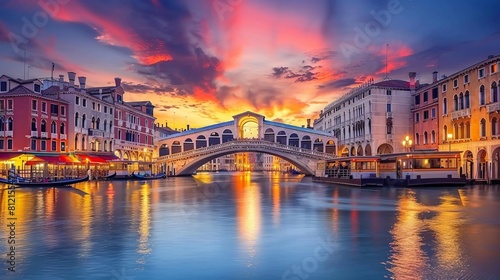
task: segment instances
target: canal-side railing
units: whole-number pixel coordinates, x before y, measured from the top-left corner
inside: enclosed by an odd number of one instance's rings
[[[334,158],[335,155],[298,147],[285,145],[268,141],[247,139],[245,140],[237,140],[229,141],[224,143],[196,149],[159,157],[158,160],[162,161],[181,160],[189,158],[208,155],[218,152],[222,152],[230,150],[237,150],[241,151],[253,149],[261,149],[280,152],[297,155],[318,160],[325,160]]]

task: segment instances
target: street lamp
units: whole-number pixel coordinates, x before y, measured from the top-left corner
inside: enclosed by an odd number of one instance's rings
[[[404,140],[402,142],[403,146],[409,151],[411,151],[412,140],[408,137],[410,136],[406,136]]]
[[[453,138],[453,134],[449,133],[447,135],[447,139],[449,146],[449,151],[451,151],[451,139]]]

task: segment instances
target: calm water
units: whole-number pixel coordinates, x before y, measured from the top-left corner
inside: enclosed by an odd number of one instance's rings
[[[9,235],[6,189],[0,192],[2,269],[0,279],[385,279],[498,279],[500,272],[500,186],[435,189],[363,189],[327,186],[311,182],[310,178],[283,177],[260,173],[197,174],[197,178],[179,178],[145,182],[93,182],[76,185],[77,189],[24,189],[16,191],[15,230],[15,272],[8,271]]]

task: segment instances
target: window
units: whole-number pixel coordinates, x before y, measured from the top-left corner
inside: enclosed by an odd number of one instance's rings
[[[481,85],[479,93],[480,105],[485,105],[486,101],[485,103],[485,89],[484,85]]]
[[[424,121],[425,120],[429,119],[429,112],[430,111],[426,110],[422,113],[424,113],[423,116]]]
[[[416,143],[414,144],[419,145],[420,145],[420,142],[419,133],[416,133],[415,136],[415,141]]]
[[[57,149],[57,142],[55,141],[51,141],[51,149],[52,151],[56,151]]]
[[[30,146],[31,150],[36,151],[37,145],[36,141],[37,140],[33,139],[31,141],[31,148]]]
[[[104,113],[107,113],[107,106],[104,106]]]
[[[43,140],[41,142],[41,151],[46,151],[46,142],[47,141]]]
[[[101,109],[101,104],[97,104],[97,111],[99,111],[100,113]]]
[[[388,103],[387,106],[386,110],[387,108],[387,112],[391,112],[391,103]]]
[[[423,94],[423,100],[424,104],[426,102],[428,102],[428,93],[426,90]]]
[[[62,123],[60,125],[60,134],[64,135],[65,133],[66,135],[65,130],[65,125],[66,124]]]
[[[415,122],[418,123],[419,121],[419,113],[415,113]]]
[[[92,102],[92,109],[95,110],[96,108],[96,103],[94,102]]]
[[[436,117],[436,108],[431,108],[431,119],[435,119]]]
[[[466,91],[465,94],[465,108],[470,108],[470,95],[469,91]]]
[[[392,91],[388,89],[387,91],[386,89],[386,95],[392,95]]]
[[[41,91],[41,86],[38,84],[34,84],[34,91],[38,93],[42,92]]]
[[[41,132],[46,132],[46,122],[47,121],[43,120],[41,122]]]
[[[482,68],[478,70],[478,78],[480,79],[485,77],[485,70],[486,69]]]
[[[426,145],[428,144],[428,134],[426,130],[424,133],[424,135],[423,144]]]
[[[0,84],[0,91],[2,92],[6,92],[7,90],[7,81],[1,81]]]
[[[43,113],[47,113],[47,103],[45,102],[41,102],[41,110]]]
[[[56,116],[58,115],[58,111],[59,107],[57,104],[51,104],[51,115]]]
[[[447,137],[448,133],[447,127],[445,124],[443,127],[443,140],[446,141],[447,141]]]
[[[468,74],[464,76],[464,84],[470,83],[469,82],[469,75]]]
[[[65,111],[65,106],[62,106],[60,107],[61,111],[61,116],[66,116],[66,111],[65,113],[66,109]]]
[[[84,128],[85,128],[86,116],[87,115],[83,114],[82,119],[82,123],[81,127]]]
[[[113,109],[111,108],[110,107],[109,111],[112,116],[113,113]]]
[[[52,121],[51,126],[51,133],[57,133],[56,124],[56,122],[54,121]]]
[[[4,150],[4,139],[0,139],[0,150]]]
[[[8,139],[7,142],[7,148],[8,150],[12,150],[13,148],[13,141],[12,139]]]
[[[37,131],[37,124],[36,119],[33,118],[31,122],[31,131]]]
[[[5,100],[1,99],[3,100],[0,100],[0,111],[4,111],[5,109]]]
[[[463,110],[464,108],[464,96],[462,92],[459,95],[459,110]]]
[[[433,88],[432,91],[432,99],[437,99],[438,97],[438,88],[436,87],[437,88]]]
[[[32,100],[32,111],[37,111],[37,100]]]
[[[496,64],[492,64],[490,67],[490,74],[493,74],[497,72],[498,65]]]
[[[7,102],[7,110],[13,110],[13,104],[14,104],[12,99],[8,99]]]
[[[444,115],[448,114],[447,102],[447,98],[444,98],[443,101],[443,113]]]
[[[436,142],[436,134],[434,130],[431,132],[431,144],[435,144]]]
[[[82,102],[83,107],[87,107],[87,100],[85,99],[83,99]]]
[[[78,125],[78,123],[79,115],[77,111],[75,114],[75,121],[74,126],[77,127]]]
[[[75,104],[78,105],[80,104],[80,98],[81,97],[77,96],[75,98]]]
[[[453,81],[453,87],[456,88],[458,87],[458,80],[456,79],[454,80]]]
[[[486,123],[485,119],[481,119],[480,124],[480,137],[486,137]]]
[[[446,92],[447,90],[447,84],[443,84],[442,87],[442,92]]]
[[[64,152],[66,148],[65,142],[61,142],[61,152]]]
[[[497,118],[494,117],[491,122],[491,135],[496,135],[498,134],[497,127]]]
[[[456,95],[454,95],[454,111],[458,111],[459,105],[457,104],[459,104],[458,100],[458,96]]]
[[[495,103],[499,101],[499,97],[498,90],[496,82],[493,82],[491,88],[491,102]]]

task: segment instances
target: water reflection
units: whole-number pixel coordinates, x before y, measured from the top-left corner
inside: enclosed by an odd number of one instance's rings
[[[140,195],[140,216],[139,235],[137,251],[139,258],[136,262],[141,265],[141,269],[143,269],[143,266],[146,262],[146,257],[151,253],[151,249],[149,240],[151,224],[150,209],[150,187],[147,183],[141,186]]]
[[[428,258],[422,248],[424,244],[422,237],[420,236],[425,225],[423,221],[419,219],[419,214],[425,209],[417,201],[414,191],[408,190],[400,195],[398,205],[398,211],[396,223],[390,231],[394,241],[390,242],[391,254],[389,262],[392,266],[387,269],[392,273],[391,279],[424,279],[423,273],[427,265]]]
[[[260,232],[261,220],[260,191],[257,184],[251,181],[252,176],[250,172],[245,172],[234,177],[234,186],[236,201],[236,216],[238,227],[238,232],[240,240],[242,240],[244,250],[248,256],[246,267],[254,267],[258,264],[254,261],[258,252],[257,246]]]

